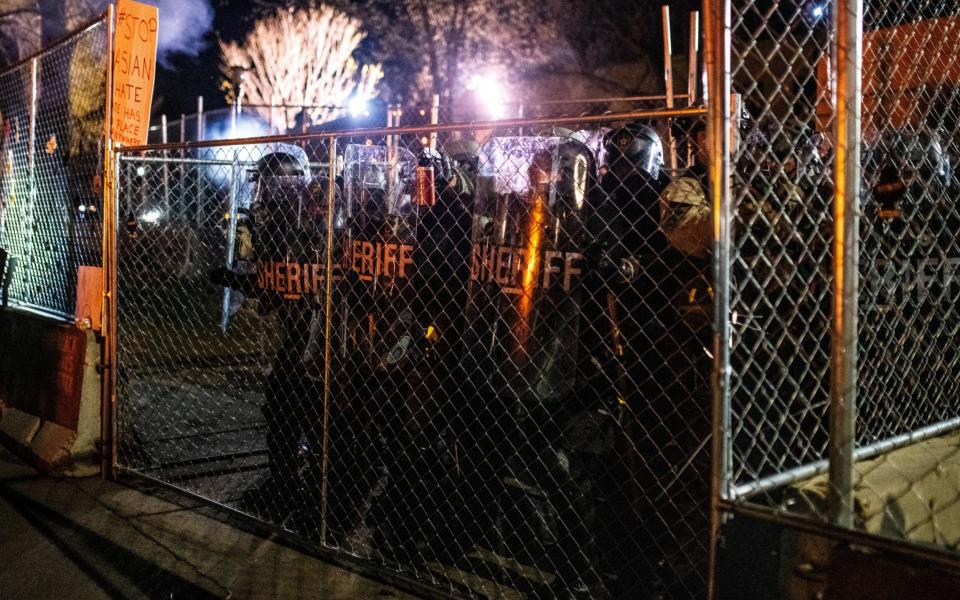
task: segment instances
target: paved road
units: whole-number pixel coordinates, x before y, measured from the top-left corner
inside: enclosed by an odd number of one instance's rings
[[[294,598],[412,600],[410,595],[272,541],[241,531],[205,513],[204,509],[192,503],[171,503],[158,496],[96,478],[57,479],[41,475],[0,447],[0,598],[7,600],[43,598],[191,598]]]

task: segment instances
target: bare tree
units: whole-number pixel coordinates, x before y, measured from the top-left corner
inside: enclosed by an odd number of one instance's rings
[[[352,97],[372,98],[383,73],[379,64],[361,65],[353,56],[364,37],[359,21],[327,5],[316,5],[300,9],[280,9],[256,21],[252,30],[242,44],[221,41],[221,70],[229,81],[233,70],[239,67],[247,70],[244,88],[246,102],[262,106],[256,110],[267,120],[275,119],[269,105],[305,106],[311,122],[322,122],[337,118]],[[297,112],[275,111],[284,117],[286,129],[293,128]],[[228,85],[231,101],[234,90]]]
[[[548,14],[544,4],[522,0],[355,0],[349,3],[353,13],[361,17],[374,39],[370,53],[383,60],[394,99],[415,102],[426,102],[431,94],[440,94],[443,105],[449,105],[464,88],[472,75],[493,73],[507,83],[521,79],[526,70],[537,67],[556,54],[565,52],[567,47]]]
[[[102,0],[5,0],[0,3],[0,50],[0,67],[16,62],[26,56],[38,51],[42,46],[58,38],[79,25],[91,19],[104,9]]]

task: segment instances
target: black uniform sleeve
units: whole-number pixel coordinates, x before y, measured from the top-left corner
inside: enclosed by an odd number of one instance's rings
[[[224,267],[219,267],[210,271],[208,276],[210,281],[216,285],[233,289],[241,292],[248,296],[254,296],[256,293],[256,274],[241,274]]]

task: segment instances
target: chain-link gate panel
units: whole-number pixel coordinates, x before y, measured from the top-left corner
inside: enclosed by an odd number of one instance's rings
[[[957,488],[949,474],[955,467],[950,453],[957,425],[957,278],[958,248],[955,165],[957,154],[957,54],[950,45],[960,27],[960,12],[953,5],[923,0],[867,1],[861,19],[863,35],[849,38],[837,11],[846,10],[856,19],[855,3],[732,1],[733,106],[731,300],[731,439],[733,499],[828,520],[844,492],[849,494],[854,527],[954,552],[960,533],[953,527]],[[859,318],[855,344],[841,347],[843,359],[856,364],[855,446],[852,463],[840,450],[830,456],[853,471],[852,484],[844,491],[825,472],[840,465],[828,463],[830,382],[845,375],[831,372],[831,321],[834,309],[834,244],[840,225],[834,222],[834,199],[844,180],[855,181],[859,169],[856,245],[859,287],[854,299]],[[836,132],[857,122],[839,108],[838,96],[853,89],[862,90],[862,120],[853,136],[860,148],[840,146]],[[862,60],[854,64],[841,45],[862,43]],[[849,88],[837,89],[840,71],[860,78]],[[840,415],[847,397],[834,390],[834,410]],[[841,173],[833,172],[835,156],[848,156]],[[842,446],[842,431],[836,430],[833,450]]]
[[[853,518],[869,530],[956,553],[960,532],[951,524],[960,506],[956,500],[959,489],[955,479],[929,475],[933,472],[950,473],[955,467],[949,448],[957,434],[925,441],[935,435],[957,430],[960,404],[957,348],[960,319],[955,308],[960,297],[955,270],[960,261],[960,213],[956,202],[960,189],[954,170],[960,150],[958,93],[960,56],[950,42],[960,31],[960,7],[927,0],[869,3],[864,12],[863,66],[862,183],[859,255],[860,267],[857,444],[865,458],[877,454],[887,440],[898,440],[903,448],[855,465],[855,482],[859,489],[886,491],[884,501],[869,503],[860,498]],[[879,486],[882,480],[901,482],[893,491]],[[889,514],[904,515],[890,524]],[[876,524],[883,519],[889,523],[882,529]]]
[[[105,75],[106,23],[100,20],[21,65],[0,75],[0,101],[3,195],[0,210],[0,246],[8,253],[5,288],[9,303],[69,319],[75,309],[77,268],[81,265],[100,265],[101,248],[101,186],[105,103]]]
[[[242,491],[265,463],[264,418],[260,411],[263,395],[261,364],[272,332],[253,310],[242,310],[243,294],[211,285],[211,274],[230,267],[238,272],[256,272],[250,256],[249,210],[251,193],[250,172],[263,152],[261,147],[235,147],[201,151],[155,152],[142,157],[120,156],[118,185],[118,326],[119,394],[123,401],[118,412],[118,462],[186,487],[203,480],[203,473],[240,472],[235,488]],[[197,488],[197,493],[217,499],[231,498],[230,479],[213,479],[218,489]],[[238,248],[236,258],[227,248]]]
[[[377,566],[427,583],[442,592],[474,597],[577,595],[581,597],[702,597],[705,591],[708,534],[709,458],[710,218],[701,159],[679,174],[665,172],[663,119],[569,123],[554,127],[538,122],[511,129],[374,132],[362,137],[306,138],[260,145],[177,147],[120,156],[119,205],[127,226],[119,241],[119,466],[175,485]],[[698,157],[693,140],[703,141],[701,123],[674,123],[683,154]]]
[[[956,355],[958,322],[955,306],[958,296],[955,271],[960,253],[958,187],[953,170],[960,150],[957,66],[960,58],[949,41],[960,32],[960,8],[924,0],[883,3],[864,13],[863,215],[861,219],[860,376],[858,420],[858,443],[865,445],[940,423],[957,419],[958,364]]]
[[[731,318],[732,322],[731,377],[733,484],[749,484],[825,457],[827,437],[826,413],[829,397],[830,332],[832,271],[831,250],[833,235],[831,158],[829,144],[832,114],[817,114],[818,102],[830,93],[818,85],[817,68],[829,53],[829,17],[821,5],[812,3],[733,2],[732,78],[734,91],[733,200],[733,245],[731,260]]]

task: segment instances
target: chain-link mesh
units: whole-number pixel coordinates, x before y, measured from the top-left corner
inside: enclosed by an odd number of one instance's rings
[[[877,6],[865,13],[864,66],[863,183],[864,195],[860,251],[862,289],[860,301],[860,394],[863,399],[858,414],[858,443],[867,444],[957,418],[958,363],[955,353],[958,316],[954,306],[958,296],[955,269],[960,260],[960,240],[958,236],[957,181],[952,170],[960,150],[957,55],[948,41],[960,32],[960,8],[926,0],[910,0]]]
[[[924,0],[866,1],[863,18],[862,97],[858,253],[859,265],[856,409],[856,458],[853,466],[853,523],[859,528],[955,552],[958,533],[954,526],[958,488],[953,477],[955,434],[934,438],[957,428],[957,315],[958,213],[955,201],[958,185],[953,168],[957,155],[957,57],[950,45],[960,27],[960,11],[952,4]],[[733,495],[775,508],[802,512],[826,520],[832,507],[827,471],[834,271],[834,198],[841,175],[834,171],[837,70],[844,68],[833,23],[843,3],[732,1],[734,117],[731,280],[731,382]]]
[[[665,119],[476,131],[297,139],[269,144],[162,150],[121,155],[118,188],[121,223],[118,273],[119,465],[202,495],[335,549],[462,596],[695,597],[705,594],[709,488],[709,248],[711,225],[704,184],[702,122],[675,123],[678,152],[695,160],[684,172],[668,174],[663,165]]]
[[[7,303],[67,318],[74,314],[77,270],[80,265],[100,265],[101,248],[101,210],[102,144],[104,130],[106,25],[102,20],[26,62],[0,74],[0,152],[2,159],[0,183],[0,247],[8,254],[2,290]]]
[[[821,4],[785,3],[772,8],[767,2],[733,2],[733,64],[734,110],[733,205],[732,295],[731,402],[733,414],[732,454],[734,484],[754,481],[825,457],[829,383],[833,221],[832,208],[833,181],[830,150],[832,114],[816,112],[831,92],[819,84],[817,69],[829,54],[829,15]]]

